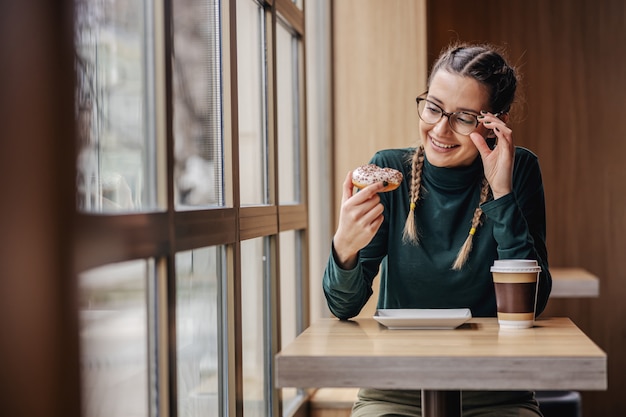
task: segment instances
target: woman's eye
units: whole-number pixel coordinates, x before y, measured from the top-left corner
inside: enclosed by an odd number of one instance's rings
[[[459,114],[458,116],[457,114],[457,121],[463,124],[470,125],[474,125],[476,122],[476,118],[470,115]]]
[[[432,106],[427,106],[426,109],[429,112],[433,114],[441,114],[441,110],[436,107]]]

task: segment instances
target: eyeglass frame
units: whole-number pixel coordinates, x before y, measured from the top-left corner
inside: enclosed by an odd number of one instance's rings
[[[447,112],[436,103],[432,101],[427,99],[426,94],[428,93],[425,93],[415,98],[418,111],[418,115],[419,119],[426,123],[430,125],[434,125],[438,123],[445,115],[447,118],[449,127],[456,133],[462,135],[467,136],[475,130],[479,126],[480,122],[478,119],[479,115],[471,113],[465,111],[451,112]],[[451,116],[458,114],[464,114],[472,116],[476,118],[476,123],[471,131],[466,134],[462,133],[456,131],[451,122]],[[425,101],[437,107],[441,112],[439,119],[435,122],[429,122],[423,119],[419,111],[419,106],[421,101]],[[499,112],[494,114],[495,117],[498,117],[506,112]]]

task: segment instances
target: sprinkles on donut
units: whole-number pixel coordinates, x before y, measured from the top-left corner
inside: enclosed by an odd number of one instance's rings
[[[380,191],[383,192],[391,191],[397,189],[404,178],[400,171],[390,168],[383,168],[373,164],[368,164],[356,168],[352,173],[352,182],[355,187],[361,189],[378,182],[385,182],[388,184]]]

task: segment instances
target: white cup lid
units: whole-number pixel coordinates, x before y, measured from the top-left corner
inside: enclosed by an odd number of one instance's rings
[[[540,272],[541,268],[536,260],[524,259],[508,259],[506,260],[495,260],[493,265],[491,268],[491,272]]]

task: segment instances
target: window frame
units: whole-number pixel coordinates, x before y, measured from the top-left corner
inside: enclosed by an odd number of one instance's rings
[[[177,416],[176,361],[176,252],[223,244],[226,248],[227,279],[224,284],[222,349],[226,379],[223,390],[227,398],[222,411],[226,415],[242,416],[241,327],[241,241],[260,237],[268,238],[271,258],[268,307],[268,379],[273,374],[274,356],[280,349],[280,232],[294,230],[301,238],[301,282],[297,285],[302,288],[299,314],[301,331],[309,322],[308,259],[308,213],[305,67],[304,10],[290,0],[255,0],[265,9],[268,62],[267,88],[269,205],[240,207],[239,194],[238,125],[236,20],[237,0],[223,1],[221,5],[223,80],[223,140],[225,188],[225,207],[176,210],[173,176],[174,164],[172,66],[171,62],[173,29],[171,25],[172,0],[153,5],[154,38],[147,42],[157,63],[150,71],[150,81],[154,83],[154,105],[155,123],[148,130],[154,139],[154,146],[163,152],[156,152],[158,206],[164,210],[155,212],[94,214],[76,211],[76,234],[73,241],[74,269],[77,273],[106,264],[145,258],[155,258],[157,279],[156,285],[150,296],[158,307],[154,323],[157,329],[154,340],[157,345],[159,415]],[[287,25],[301,43],[298,80],[300,93],[298,110],[299,126],[299,177],[300,201],[296,204],[278,204],[278,160],[276,80],[276,27],[279,23]],[[282,415],[281,395],[269,380],[269,410],[273,416]]]

